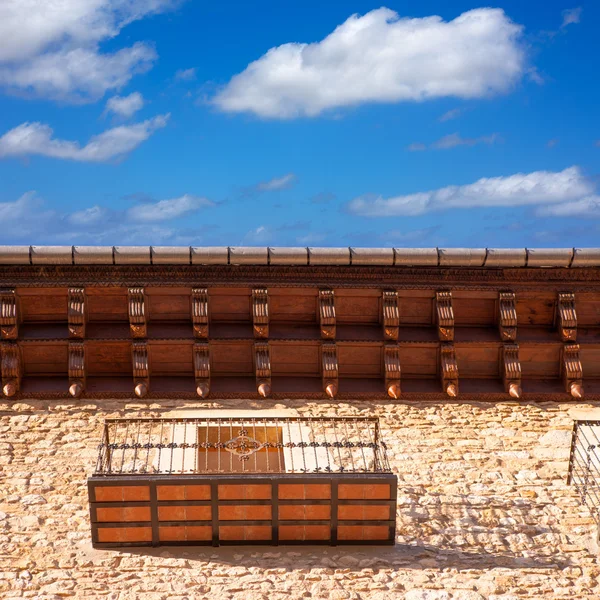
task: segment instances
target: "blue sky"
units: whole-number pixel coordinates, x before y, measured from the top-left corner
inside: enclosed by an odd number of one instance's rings
[[[599,246],[600,218],[600,82],[598,76],[600,4],[545,1],[480,3],[456,2],[271,1],[208,3],[195,0],[5,0],[0,6],[0,216],[3,244],[307,245],[332,246]]]

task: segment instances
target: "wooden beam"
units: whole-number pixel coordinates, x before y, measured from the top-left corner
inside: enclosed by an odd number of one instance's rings
[[[86,385],[85,352],[85,344],[81,341],[70,341],[68,349],[69,354],[68,361],[69,393],[76,398],[80,396],[85,389]]]
[[[1,344],[1,367],[3,394],[8,397],[12,397],[20,390],[23,368],[20,350],[15,341],[8,341]]]
[[[520,399],[522,394],[521,379],[521,367],[519,357],[519,345],[507,343],[503,345],[502,355],[503,365],[503,379],[505,391],[512,397],[516,399]]]
[[[442,343],[440,349],[440,372],[443,391],[451,397],[458,397],[458,377],[459,377],[457,365],[454,345],[450,343]]]
[[[208,298],[208,290],[205,288],[193,288],[192,291],[191,301],[192,322],[193,324],[194,336],[199,339],[207,339],[209,333]]]
[[[145,300],[144,287],[128,288],[128,310],[131,336],[134,338],[147,338],[147,324]]]
[[[335,300],[333,290],[323,290],[319,290],[319,317],[321,333],[321,337],[325,339],[335,339],[336,335],[336,321]]]
[[[339,387],[339,373],[337,351],[335,342],[323,342],[321,352],[322,350],[322,374],[323,388],[326,394],[331,398],[333,398],[337,395]]]
[[[517,335],[517,323],[516,300],[515,293],[510,290],[505,292],[499,292],[498,309],[498,325],[501,338],[503,342],[512,342],[516,341]]]
[[[196,383],[196,391],[199,397],[205,398],[210,394],[210,351],[208,342],[195,342],[193,349],[193,353],[194,371]]]
[[[566,391],[573,397],[579,399],[583,397],[583,371],[580,356],[580,346],[577,344],[565,344],[563,347],[561,361],[561,372]]]
[[[69,338],[82,339],[85,337],[86,316],[85,290],[84,288],[69,288],[68,293],[68,322]]]
[[[268,292],[266,288],[258,288],[252,290],[252,306],[253,328],[255,338],[263,339],[269,337],[269,305]]]
[[[384,348],[385,385],[387,393],[391,398],[398,399],[401,393],[401,388],[400,384],[401,378],[401,369],[399,357],[399,350],[397,345],[392,343],[387,343]]]
[[[19,314],[16,294],[14,289],[0,289],[0,327],[2,339],[13,340],[18,339],[18,334]]]
[[[397,341],[399,334],[399,316],[398,293],[397,291],[384,290],[382,297],[382,318],[384,339],[389,340]]]
[[[260,396],[264,398],[270,396],[272,388],[271,381],[271,372],[270,351],[268,342],[264,341],[256,341],[254,344],[254,362],[257,390]]]
[[[454,341],[454,314],[452,304],[452,293],[449,291],[438,291],[436,294],[436,323],[438,330],[438,336],[441,341]]]
[[[559,330],[562,342],[575,342],[577,337],[577,316],[575,306],[575,295],[572,293],[558,293],[556,313],[556,324]]]
[[[135,395],[141,398],[145,396],[150,389],[150,379],[148,353],[147,343],[144,341],[134,341],[132,344],[132,359],[133,369],[134,389]]]

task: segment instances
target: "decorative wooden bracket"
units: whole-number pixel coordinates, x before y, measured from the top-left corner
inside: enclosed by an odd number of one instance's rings
[[[322,345],[322,372],[323,386],[324,390],[329,397],[333,398],[337,395],[339,386],[339,376],[337,352],[335,342],[324,342]]]
[[[456,361],[454,345],[452,344],[442,344],[440,350],[440,370],[442,386],[445,393],[452,397],[458,397],[458,370]]]
[[[194,336],[199,339],[207,339],[208,337],[209,326],[208,315],[208,290],[205,288],[194,288],[192,291],[192,317]]]
[[[499,292],[499,301],[498,305],[499,309],[498,322],[500,336],[503,342],[512,342],[516,341],[517,335],[517,317],[515,292]]]
[[[557,299],[556,324],[558,328],[563,342],[575,342],[577,337],[577,318],[575,306],[575,295],[572,293],[559,293]]]
[[[264,341],[257,341],[254,345],[254,350],[256,382],[258,393],[264,398],[270,396],[272,388],[271,383],[271,374],[270,351],[268,342]]]
[[[398,295],[398,291],[383,291],[382,304],[383,320],[383,327],[384,339],[397,341],[399,334],[399,316]]]
[[[320,321],[321,337],[325,339],[335,339],[336,335],[336,319],[334,295],[333,290],[319,290],[319,313]]]
[[[566,391],[575,398],[579,399],[583,397],[583,372],[580,357],[580,346],[577,344],[565,344],[562,349],[561,368],[562,376]]]
[[[144,341],[134,341],[132,344],[132,357],[133,369],[134,389],[135,395],[141,398],[147,395],[150,388],[150,379],[148,353],[147,343]]]
[[[452,304],[452,295],[450,291],[441,291],[436,293],[436,323],[438,330],[439,339],[442,341],[454,341],[454,316]]]
[[[2,289],[0,292],[0,321],[1,337],[4,339],[17,339],[18,335],[18,322],[19,318],[16,293],[14,289]]]
[[[252,289],[252,308],[254,337],[257,338],[269,338],[269,302],[267,289],[264,288]]]
[[[15,342],[3,342],[1,349],[1,368],[3,392],[5,396],[10,397],[14,396],[20,389],[22,373],[22,364],[20,350],[18,346]]]
[[[196,391],[198,395],[203,398],[206,398],[210,392],[210,354],[208,342],[198,342],[194,344],[193,350],[194,370],[196,385]]]
[[[69,392],[75,398],[79,397],[85,389],[86,385],[85,354],[85,347],[83,341],[70,341],[68,348],[69,353],[68,360]]]
[[[519,356],[519,345],[507,343],[503,345],[503,379],[505,391],[509,393],[511,397],[517,399],[521,398],[522,393],[521,380],[521,368]]]
[[[384,350],[385,381],[386,391],[391,398],[398,399],[401,393],[401,388],[400,384],[401,376],[401,370],[399,356],[399,350],[396,344],[389,343],[385,345]]]
[[[128,302],[130,329],[131,335],[134,338],[143,338],[147,337],[147,327],[145,305],[144,288],[128,288]]]
[[[86,316],[85,297],[85,292],[84,288],[69,288],[68,293],[68,322],[69,338],[83,339],[85,336]]]

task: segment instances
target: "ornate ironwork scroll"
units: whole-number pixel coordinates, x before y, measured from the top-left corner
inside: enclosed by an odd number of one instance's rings
[[[135,395],[141,398],[147,395],[150,388],[150,379],[148,353],[147,343],[144,341],[134,341],[132,344],[132,357],[133,369],[134,389]]]
[[[269,338],[269,305],[267,289],[264,288],[252,289],[252,309],[254,338]]]
[[[561,370],[563,381],[566,390],[573,397],[579,399],[583,397],[583,371],[580,356],[580,346],[577,344],[565,344],[562,349]]]
[[[401,393],[401,388],[400,384],[401,378],[401,369],[399,357],[399,350],[398,345],[391,343],[385,345],[384,350],[385,384],[387,393],[391,398],[398,399]]]
[[[323,389],[330,398],[333,398],[337,395],[339,387],[339,375],[337,349],[334,342],[324,342],[322,345],[322,369]]]
[[[69,355],[68,360],[69,392],[73,397],[79,397],[85,389],[86,383],[85,356],[85,347],[83,341],[70,341],[68,348]]]
[[[516,300],[515,293],[510,291],[499,293],[498,312],[498,325],[501,339],[505,342],[512,342],[516,341],[517,335],[517,323]]]
[[[443,390],[451,397],[458,397],[458,371],[455,353],[455,349],[453,344],[446,343],[441,345],[440,352],[440,373]]]
[[[436,323],[438,330],[439,339],[442,341],[454,341],[454,316],[452,304],[452,295],[450,291],[440,291],[436,293]]]
[[[559,293],[557,299],[556,322],[563,342],[575,342],[577,337],[577,316],[575,306],[575,295],[572,293]]]
[[[521,398],[522,393],[521,382],[521,367],[519,357],[519,346],[516,344],[507,344],[503,345],[502,357],[503,363],[503,379],[505,391],[509,393],[511,397],[517,399]]]
[[[72,338],[83,339],[85,336],[86,314],[85,301],[85,288],[69,288],[68,293],[68,323],[69,337]]]
[[[191,298],[192,303],[191,306],[193,328],[195,337],[201,339],[207,339],[209,331],[208,304],[208,290],[205,288],[193,288]]]
[[[240,461],[245,461],[249,460],[251,456],[262,449],[268,444],[262,443],[248,435],[248,431],[245,429],[240,429],[238,436],[225,442],[223,446],[225,450],[233,454],[238,457]]]
[[[196,385],[196,391],[198,395],[203,398],[207,397],[210,392],[210,355],[208,342],[198,342],[194,344],[193,350],[194,370]]]
[[[333,290],[319,290],[319,317],[320,321],[321,337],[325,339],[335,339],[336,335],[336,318],[334,294]]]
[[[128,288],[128,304],[130,328],[131,334],[133,338],[143,338],[147,337],[147,326],[145,305],[144,288]]]
[[[1,335],[3,339],[17,339],[18,335],[18,324],[19,318],[16,293],[14,289],[2,289],[0,292],[0,325]]]
[[[382,318],[383,326],[384,339],[397,341],[399,334],[399,317],[398,292],[386,290],[387,291],[383,291],[382,302],[383,320]]]

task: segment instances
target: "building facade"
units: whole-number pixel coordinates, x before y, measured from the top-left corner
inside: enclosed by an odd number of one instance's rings
[[[598,489],[595,419],[600,418],[600,249],[458,249],[46,247],[0,247],[0,322],[2,338],[2,384],[0,444],[0,591],[7,598],[103,597],[112,598],[404,598],[414,600],[511,600],[518,598],[599,598],[600,592],[597,537]]]

